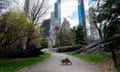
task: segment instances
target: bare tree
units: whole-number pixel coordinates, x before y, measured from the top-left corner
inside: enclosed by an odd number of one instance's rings
[[[37,23],[38,25],[42,17],[43,18],[48,12],[49,8],[48,4],[49,6],[48,2],[49,3],[48,1],[50,0],[25,0],[25,10],[28,18],[32,20],[33,23],[34,21],[35,26]],[[26,47],[27,49],[29,45],[33,38],[32,37],[34,33],[29,33],[31,34],[28,34],[26,42]],[[34,30],[33,29],[33,31],[34,31]]]
[[[29,8],[25,11],[29,14],[27,14],[30,19],[33,19],[31,20],[35,23],[39,23],[40,18],[41,18],[47,14],[49,9],[48,2],[48,0],[26,0],[26,1],[25,5],[26,3],[26,8]],[[29,3],[29,4],[28,5],[28,3]]]

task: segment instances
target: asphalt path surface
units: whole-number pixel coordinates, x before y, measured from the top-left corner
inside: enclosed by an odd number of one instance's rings
[[[84,61],[76,58],[72,56],[61,53],[50,52],[48,53],[51,53],[51,57],[43,62],[42,63],[38,63],[25,68],[20,70],[20,72],[103,72],[97,67],[95,67],[95,66]],[[61,60],[65,58],[69,58],[72,62],[72,65],[65,65],[61,64]]]

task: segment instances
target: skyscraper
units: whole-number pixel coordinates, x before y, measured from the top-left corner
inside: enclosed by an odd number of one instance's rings
[[[54,11],[55,15],[55,17],[58,21],[59,24],[61,24],[61,0],[57,0],[56,4],[55,2],[55,6],[54,10],[56,11]]]
[[[83,0],[78,0],[78,11],[79,23],[81,26],[85,26],[85,16],[84,13],[85,15],[84,10],[84,4]]]
[[[9,3],[12,1],[8,0],[0,0],[0,12],[2,12],[4,10],[9,8],[11,4]]]
[[[43,29],[43,33],[42,34],[47,37],[51,34],[49,33],[50,29],[50,19],[47,19],[43,21],[41,27],[45,28]]]
[[[95,18],[94,20],[95,16],[94,13],[94,9],[95,8],[91,7],[89,9],[89,16],[90,28],[90,34],[91,40],[95,40],[99,39],[98,31],[97,30],[95,24],[95,20],[94,22]]]
[[[29,12],[29,8],[30,0],[25,0],[24,9],[27,14]]]
[[[85,20],[86,22],[85,17],[84,4],[84,0],[78,0],[78,11],[79,23],[80,26],[83,26],[83,30],[84,34],[85,38],[84,36],[85,40],[84,38],[85,41],[87,37],[86,27],[86,23]]]
[[[61,0],[57,0],[57,1],[54,6],[54,10],[51,14],[51,19],[50,26],[50,30],[49,39],[51,40],[52,46],[55,46],[56,44],[56,35],[59,30],[59,27],[61,23]]]
[[[20,0],[0,0],[0,13],[5,13],[7,11],[11,10],[15,11],[19,10],[18,12],[19,12],[21,7],[23,5],[20,5]]]
[[[53,12],[52,11],[51,15],[50,28],[49,33],[50,31],[49,38],[51,40],[52,44],[52,46],[55,46],[56,44],[56,34],[59,30],[59,25],[58,21],[55,17],[55,13]]]
[[[88,3],[89,7],[89,17],[90,31],[90,40],[95,41],[93,40],[98,40],[99,38],[98,30],[97,29],[95,25],[95,20],[94,22],[95,18],[94,20],[95,16],[96,2],[94,2],[98,0],[89,0],[89,5]]]

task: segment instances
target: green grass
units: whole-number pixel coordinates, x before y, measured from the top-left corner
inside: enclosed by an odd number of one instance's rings
[[[78,58],[89,62],[93,62],[98,63],[102,61],[104,59],[109,57],[111,55],[108,53],[105,53],[101,54],[92,54],[80,55],[81,54],[72,55]],[[71,55],[71,53],[69,52],[65,53]]]
[[[120,72],[120,55],[118,53],[117,58],[117,64],[116,67],[117,65],[117,70]]]
[[[23,68],[30,65],[40,62],[41,62],[50,57],[50,54],[45,53],[39,57],[26,58],[20,59],[16,59],[4,61],[0,62],[0,72],[16,72],[22,68]]]
[[[82,55],[73,55],[76,57],[82,59],[86,61],[98,63],[100,62],[104,59],[109,57],[110,55],[105,53],[103,54],[94,54]]]

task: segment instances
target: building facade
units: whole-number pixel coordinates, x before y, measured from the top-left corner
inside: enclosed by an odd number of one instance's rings
[[[64,18],[62,26],[62,30],[66,32],[70,32],[71,31],[70,26],[70,25],[69,21],[65,18]]]
[[[4,13],[10,10],[17,12],[23,11],[23,7],[22,9],[23,5],[22,7],[21,2],[20,0],[0,0],[0,13]]]
[[[79,16],[78,20],[79,18],[79,23],[81,26],[85,26],[85,18],[84,5],[84,0],[78,0],[78,18]]]
[[[88,3],[89,7],[89,19],[90,31],[90,35],[89,40],[93,41],[98,40],[100,39],[98,31],[95,25],[95,12],[97,0],[89,0],[89,5]]]
[[[47,20],[44,20],[41,26],[43,29],[43,33],[42,33],[45,37],[49,37],[50,32],[49,34],[50,26],[50,21],[52,20],[48,19],[45,19]]]
[[[33,7],[33,5],[36,5],[36,1],[34,0],[25,0],[24,6],[24,10],[26,14],[26,15],[30,20],[31,18],[31,11]],[[36,6],[36,8],[37,8],[37,7]]]
[[[98,40],[99,38],[98,30],[97,29],[95,25],[95,23],[94,19],[95,21],[94,17],[95,19],[94,15],[95,17],[94,13],[94,9],[95,8],[91,7],[89,9],[89,15],[90,19],[89,17],[90,29],[90,39],[94,41],[94,40]]]
[[[79,23],[80,24],[78,25],[83,26],[83,30],[85,38],[84,40],[88,39],[87,38],[87,34],[86,21],[84,8],[84,0],[78,0],[78,15],[79,19],[78,17]]]
[[[78,0],[78,11],[79,23],[81,25],[83,25],[82,16],[83,18],[82,9],[81,0]]]
[[[0,12],[4,12],[6,10],[10,7],[12,2],[10,1],[12,0],[0,0]]]
[[[49,40],[51,40],[52,47],[53,46],[57,45],[56,44],[56,35],[59,30],[59,23],[57,19],[56,20],[55,15],[53,11],[51,14],[50,29],[50,32],[49,30],[50,35],[49,36]]]
[[[50,29],[49,33],[50,31],[49,40],[51,40],[52,46],[55,46],[56,44],[56,35],[58,31],[59,33],[59,29],[61,22],[61,0],[57,0],[57,1],[54,5],[54,10],[51,14],[50,28]]]
[[[55,17],[58,21],[59,24],[61,24],[61,0],[57,0],[56,4],[55,2],[54,11]]]
[[[25,12],[28,13],[29,11],[30,0],[25,0],[24,7]]]

